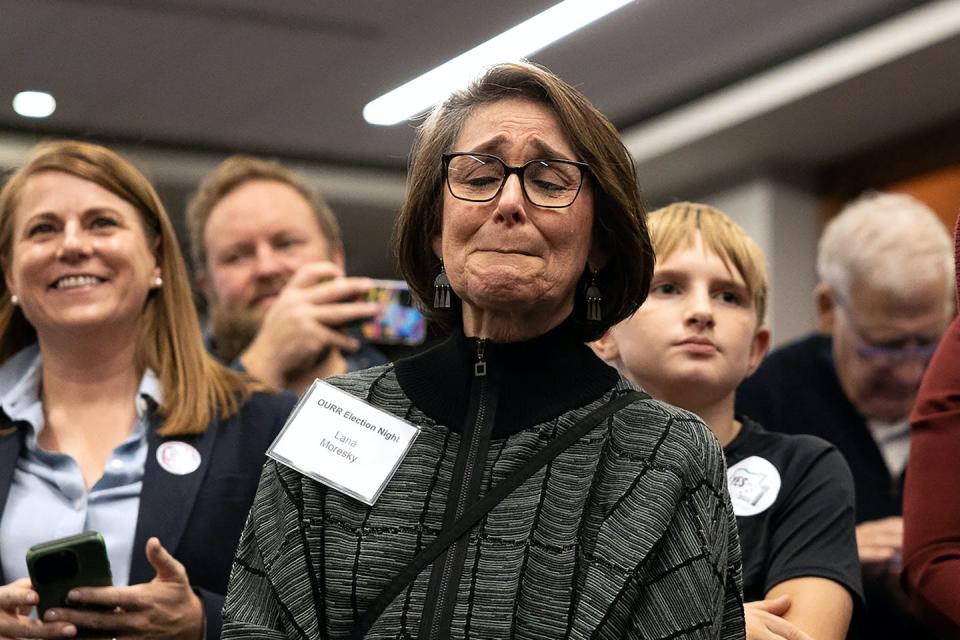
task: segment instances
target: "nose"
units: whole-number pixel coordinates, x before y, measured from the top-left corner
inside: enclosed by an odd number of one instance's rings
[[[686,309],[685,320],[685,324],[700,329],[712,328],[715,323],[713,312],[713,308],[709,292],[693,289],[688,296],[688,305]]]
[[[89,237],[85,235],[79,221],[71,220],[65,224],[60,244],[57,250],[57,257],[62,260],[71,261],[83,260],[91,255],[92,249]]]
[[[504,222],[509,226],[522,223],[526,218],[525,207],[526,203],[522,185],[519,176],[514,173],[508,176],[502,188],[497,202],[496,213],[498,219]]]
[[[282,274],[285,268],[283,261],[274,249],[267,242],[257,246],[254,267],[256,277],[260,279],[269,279]]]
[[[926,361],[915,358],[906,358],[901,361],[892,365],[891,370],[893,375],[898,382],[903,385],[913,387],[919,385],[927,365]]]

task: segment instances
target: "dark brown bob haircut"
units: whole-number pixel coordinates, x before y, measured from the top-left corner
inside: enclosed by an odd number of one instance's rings
[[[507,99],[523,99],[546,105],[554,112],[568,141],[581,161],[589,165],[588,175],[594,195],[593,241],[606,257],[606,263],[596,277],[602,293],[602,321],[586,321],[585,291],[591,277],[586,264],[578,284],[573,313],[584,342],[598,338],[609,328],[632,315],[646,297],[653,271],[654,255],[645,222],[645,210],[641,198],[634,164],[615,127],[577,90],[544,68],[530,63],[506,63],[494,66],[463,90],[455,93],[433,110],[420,127],[410,155],[406,197],[394,229],[393,245],[400,269],[430,321],[445,329],[460,322],[458,303],[450,309],[433,309],[432,286],[441,264],[431,249],[431,240],[441,232],[444,181],[441,154],[460,150],[453,147],[467,118],[480,106]]]

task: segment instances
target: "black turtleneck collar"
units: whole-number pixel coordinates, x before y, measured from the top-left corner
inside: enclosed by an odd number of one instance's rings
[[[492,432],[493,437],[505,437],[536,424],[547,421],[565,412],[588,403],[612,388],[619,379],[618,372],[598,358],[588,346],[580,342],[574,323],[569,319],[545,334],[523,342],[501,343],[485,340],[483,350],[487,379],[498,395],[497,411]],[[417,407],[433,420],[457,432],[462,432],[470,397],[471,385],[480,380],[475,377],[474,366],[478,360],[478,339],[465,337],[461,327],[456,327],[449,338],[435,347],[409,358],[397,361],[395,369],[401,388]]]

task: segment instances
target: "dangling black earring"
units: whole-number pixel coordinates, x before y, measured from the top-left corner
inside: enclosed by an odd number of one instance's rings
[[[596,279],[597,271],[592,271],[590,283],[586,291],[587,310],[586,315],[588,321],[599,322],[602,318],[602,312],[601,307],[602,299],[602,295],[600,290],[596,283]]]
[[[433,307],[440,309],[450,308],[451,305],[449,281],[445,272],[442,261],[440,267],[440,272],[434,280],[434,300]]]

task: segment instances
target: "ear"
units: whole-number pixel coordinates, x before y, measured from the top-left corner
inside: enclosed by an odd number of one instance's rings
[[[435,256],[442,261],[442,234],[438,233],[431,238],[431,248]]]
[[[210,279],[208,273],[203,269],[196,271],[194,277],[195,283],[203,298],[208,302],[212,300],[212,290],[210,284]]]
[[[9,294],[13,295],[14,293],[13,279],[6,257],[0,258],[0,269],[3,273],[5,286]]]
[[[589,345],[599,358],[612,365],[620,359],[618,343],[613,335],[613,329],[608,329],[601,338],[589,343]]]
[[[331,253],[330,258],[331,262],[337,265],[341,270],[345,271],[345,254],[344,249],[342,244],[339,244]]]
[[[11,295],[15,295],[12,278],[9,272],[4,265],[3,268],[5,285],[7,292]]]
[[[753,338],[749,355],[749,364],[747,373],[744,377],[748,377],[754,373],[761,363],[769,350],[771,339],[771,334],[770,329],[764,325],[758,328]]]
[[[152,243],[151,252],[157,265],[161,262],[162,254],[162,249],[161,238],[158,234],[158,236],[154,237]],[[159,273],[154,274],[159,276]]]
[[[829,285],[823,282],[819,282],[815,288],[814,292],[816,311],[816,327],[819,332],[825,335],[832,335],[833,331],[836,313],[836,300],[833,292]]]
[[[600,247],[596,240],[592,241],[590,250],[588,254],[587,264],[588,268],[591,272],[601,270],[607,263],[608,256],[605,251]]]

